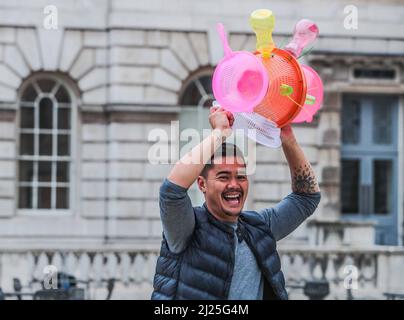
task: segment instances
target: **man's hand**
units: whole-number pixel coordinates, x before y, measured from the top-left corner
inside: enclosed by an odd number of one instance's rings
[[[234,122],[234,117],[230,112],[225,110],[220,107],[216,106],[212,106],[210,109],[209,121],[211,126],[213,130],[217,129],[220,130],[222,134],[226,137],[228,137],[232,134],[232,130],[231,128]]]
[[[282,144],[295,143],[296,141],[291,125],[290,124],[281,128],[281,132],[280,136],[282,143]]]

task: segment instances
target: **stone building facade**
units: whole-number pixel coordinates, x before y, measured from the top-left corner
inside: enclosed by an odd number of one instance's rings
[[[321,34],[312,51],[300,60],[318,71],[324,83],[325,93],[323,107],[312,123],[295,125],[294,130],[319,179],[322,192],[322,201],[314,216],[279,245],[284,251],[284,264],[290,281],[302,282],[296,271],[305,267],[307,278],[329,278],[336,298],[345,295],[343,267],[347,265],[358,266],[361,289],[357,296],[381,296],[383,291],[402,291],[398,266],[404,259],[404,254],[399,247],[381,247],[376,244],[402,245],[403,238],[404,64],[404,4],[397,1],[351,1],[350,12],[345,1],[271,1],[209,1],[161,0],[139,1],[120,0],[54,1],[58,16],[57,30],[44,28],[46,1],[34,0],[22,3],[0,2],[0,187],[0,286],[9,289],[12,277],[19,277],[27,283],[33,277],[41,279],[44,265],[53,264],[80,277],[93,280],[102,288],[102,280],[112,276],[121,280],[116,298],[147,298],[161,236],[158,203],[158,189],[171,166],[150,163],[149,152],[153,144],[153,129],[163,129],[171,145],[175,143],[172,121],[179,121],[180,128],[206,127],[206,106],[213,98],[207,81],[223,54],[214,25],[220,21],[225,24],[233,50],[254,50],[255,38],[248,25],[248,15],[255,9],[263,7],[272,10],[276,17],[274,42],[283,47],[290,39],[294,24],[301,18],[313,19],[319,26]],[[393,150],[375,150],[390,154],[391,164],[382,163],[396,179],[383,183],[392,185],[390,207],[394,212],[387,229],[376,229],[381,219],[373,215],[346,218],[342,212],[342,159],[351,157],[352,150],[344,147],[343,136],[344,125],[342,113],[347,97],[359,97],[359,102],[375,95],[394,97],[397,103],[391,119],[395,124],[380,130],[391,130],[394,143]],[[290,178],[287,164],[281,150],[256,146],[257,168],[250,180],[249,210],[274,205],[290,192]],[[356,7],[358,15],[358,28],[343,27],[347,17]],[[53,110],[54,120],[41,116],[45,98]],[[31,126],[22,123],[31,109],[33,113]],[[392,230],[393,239],[383,237]],[[62,129],[63,120],[70,119]],[[23,182],[24,174],[30,178]],[[193,199],[201,201],[195,193]],[[58,171],[61,163],[66,165]]]

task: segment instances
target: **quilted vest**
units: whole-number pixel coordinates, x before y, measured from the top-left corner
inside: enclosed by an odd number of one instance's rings
[[[195,229],[185,250],[179,253],[171,253],[163,234],[163,239],[154,277],[152,299],[158,300],[187,299],[196,300],[215,299],[224,300],[228,298],[235,260],[235,249],[237,238],[232,227],[221,222],[211,215],[204,203],[203,207],[194,207],[195,219]],[[274,299],[285,300],[289,298],[285,289],[285,281],[281,268],[280,259],[276,249],[276,242],[267,223],[255,211],[243,211],[238,218],[237,235],[245,240],[255,257],[258,265],[264,277],[264,300]]]

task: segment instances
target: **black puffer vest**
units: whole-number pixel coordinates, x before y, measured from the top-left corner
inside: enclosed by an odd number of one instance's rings
[[[221,222],[208,212],[205,204],[203,207],[194,207],[195,217],[195,230],[186,249],[182,252],[177,254],[171,252],[164,237],[162,243],[160,255],[157,261],[156,272],[154,279],[154,290],[151,299],[190,299],[194,300],[205,299],[217,299],[224,300],[228,298],[235,260],[235,247],[237,239],[232,227]],[[255,211],[243,211],[239,217],[238,222],[238,233],[247,243],[253,253],[264,276],[264,299],[288,299],[287,293],[285,289],[285,282],[280,263],[280,259],[276,249],[276,242],[266,222]]]

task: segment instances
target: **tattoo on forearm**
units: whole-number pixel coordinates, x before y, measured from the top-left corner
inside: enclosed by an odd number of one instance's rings
[[[318,191],[317,183],[316,178],[312,169],[311,166],[306,164],[306,165],[298,167],[295,167],[292,173],[292,189],[294,192],[303,193],[313,193],[317,191]]]

